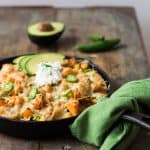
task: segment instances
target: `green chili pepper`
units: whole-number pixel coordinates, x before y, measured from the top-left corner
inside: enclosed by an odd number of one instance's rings
[[[8,83],[4,84],[3,89],[2,87],[3,92],[9,92],[14,88],[14,84],[10,82],[6,82]]]
[[[31,100],[35,98],[38,92],[37,88],[34,87],[34,89],[33,87],[29,94],[29,99]]]
[[[86,68],[88,69],[84,69],[83,72],[85,73],[93,71],[93,69],[91,68]]]
[[[74,75],[68,75],[66,78],[67,81],[73,83],[77,82],[78,80],[76,76]]]
[[[67,91],[62,92],[62,96],[67,97],[71,94],[72,90],[70,89],[65,90]]]
[[[116,39],[118,38],[115,39],[107,40],[94,42],[89,44],[83,45],[78,46],[77,48],[79,51],[86,52],[99,52],[109,50],[115,47],[120,41],[120,39]]]
[[[34,115],[32,118],[33,121],[40,121],[41,117],[38,115]]]
[[[104,41],[104,36],[101,36],[97,34],[92,34],[92,36],[91,34],[89,38],[94,42],[97,41]]]

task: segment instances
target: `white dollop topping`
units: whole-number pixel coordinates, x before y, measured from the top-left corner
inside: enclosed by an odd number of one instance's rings
[[[61,72],[61,64],[60,62],[56,62],[52,63],[45,62],[43,63],[42,63],[38,65],[38,69],[36,73],[35,82],[36,86],[41,86],[49,84],[51,85],[52,84],[57,84],[59,80],[60,81],[62,78],[60,70]]]

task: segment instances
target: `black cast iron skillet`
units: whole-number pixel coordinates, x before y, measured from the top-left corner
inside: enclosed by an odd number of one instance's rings
[[[49,121],[37,122],[33,121],[29,121],[15,120],[2,117],[0,117],[0,132],[1,132],[14,136],[28,138],[32,138],[49,137],[60,136],[66,134],[67,134],[70,132],[68,126],[73,122],[76,117],[73,117],[65,119]],[[126,121],[140,126],[149,131],[150,131],[150,116],[145,114],[139,113],[126,113],[121,116],[121,119]],[[103,77],[107,84],[107,86],[110,86],[110,82],[109,78],[105,72],[100,68],[89,60],[90,59],[81,58],[73,56],[66,56],[66,58],[71,58],[73,57],[79,60],[88,60],[89,66],[94,69]],[[12,60],[16,57],[9,57],[11,58],[6,58],[0,59],[0,67],[5,63],[12,63]]]
[[[14,136],[29,138],[49,137],[53,136],[57,135],[56,136],[69,133],[69,129],[68,126],[74,121],[75,117],[73,117],[65,119],[49,121],[37,122],[33,121],[29,121],[15,120],[2,117],[0,117],[0,132],[1,132]],[[73,57],[79,60],[88,60],[89,66],[97,71],[104,79],[106,82],[108,87],[110,85],[110,81],[108,77],[105,72],[96,65],[90,61],[90,60],[73,56],[66,56],[66,58],[71,58]],[[0,67],[5,63],[12,63],[12,61],[15,57],[19,57],[17,56],[13,57],[0,59]]]

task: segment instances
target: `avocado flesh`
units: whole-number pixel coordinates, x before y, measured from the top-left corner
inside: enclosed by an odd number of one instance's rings
[[[27,73],[25,66],[26,62],[33,56],[31,55],[27,56],[25,56],[17,63],[19,63],[19,67],[26,73]]]
[[[23,71],[29,75],[34,75],[36,73],[37,69],[37,65],[43,62],[48,62],[52,63],[57,61],[61,63],[62,63],[65,57],[65,56],[59,53],[53,53],[55,52],[48,53],[50,52],[44,52],[46,53],[41,53],[28,55],[20,56],[14,59],[13,62],[15,61],[15,64]],[[16,61],[17,59],[17,63]]]
[[[63,62],[64,58],[64,55],[63,55],[59,53],[39,53],[41,54],[33,55],[27,60],[25,65],[25,69],[29,75],[34,75],[36,73],[38,65],[39,64],[43,62],[48,62],[52,63],[57,61],[62,62]]]
[[[16,58],[13,60],[14,65],[15,64],[19,64],[19,61],[26,56],[21,56]]]
[[[39,37],[48,36],[52,36],[56,34],[64,31],[64,24],[59,22],[50,22],[50,23],[54,28],[54,30],[50,31],[39,31],[37,28],[38,23],[32,25],[28,27],[28,34],[32,35],[33,36],[41,36]]]

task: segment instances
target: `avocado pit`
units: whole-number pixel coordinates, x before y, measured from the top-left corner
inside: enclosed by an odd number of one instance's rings
[[[39,30],[41,32],[47,32],[55,30],[54,29],[54,27],[50,24],[52,23],[46,22],[42,22],[37,25],[37,30]]]

